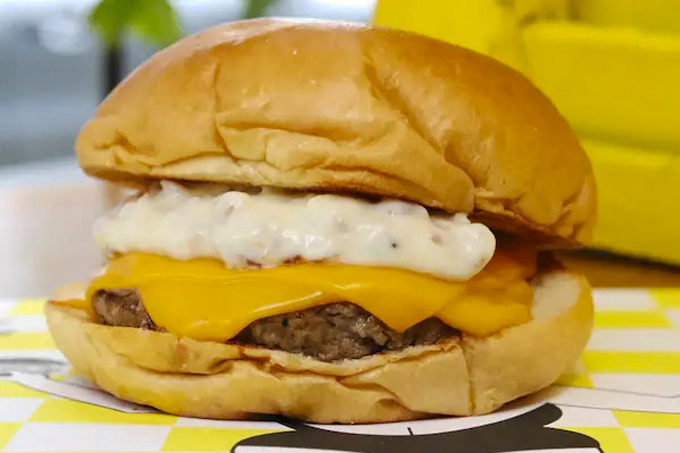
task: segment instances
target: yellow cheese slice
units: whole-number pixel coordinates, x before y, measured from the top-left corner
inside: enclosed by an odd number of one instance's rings
[[[209,259],[180,261],[152,254],[132,253],[112,259],[105,272],[94,280],[87,290],[86,301],[101,289],[137,288],[149,315],[158,326],[177,336],[207,341],[228,341],[255,320],[337,302],[354,303],[371,313],[393,329],[401,332],[430,317],[437,317],[449,325],[464,332],[481,336],[492,334],[506,327],[523,323],[530,320],[531,288],[518,276],[526,271],[524,267],[510,259],[496,258],[471,282],[454,282],[399,269],[353,266],[337,264],[305,263],[262,269],[227,269],[221,261]],[[71,300],[58,303],[87,309],[95,317],[91,302],[81,303]]]

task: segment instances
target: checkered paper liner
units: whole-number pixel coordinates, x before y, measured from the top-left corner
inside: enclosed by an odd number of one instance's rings
[[[55,350],[42,314],[44,300],[0,300],[0,448],[4,451],[29,452],[124,452],[271,452],[352,451],[372,453],[431,451],[476,453],[510,451],[551,451],[626,453],[680,453],[680,288],[639,290],[623,289],[601,289],[595,291],[595,329],[587,349],[574,369],[561,377],[556,386],[487,416],[428,420],[377,425],[331,426],[311,426],[284,420],[226,421],[194,419],[161,414],[147,408],[126,403],[104,394],[74,377],[46,378],[46,374],[64,372],[64,357]]]

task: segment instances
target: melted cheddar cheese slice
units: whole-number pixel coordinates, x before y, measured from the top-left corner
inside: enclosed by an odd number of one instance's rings
[[[430,317],[437,317],[450,326],[468,334],[485,337],[507,327],[527,322],[530,318],[532,291],[525,280],[533,271],[526,258],[497,251],[496,255],[483,271],[468,282],[454,282],[399,269],[366,267],[337,264],[305,263],[262,269],[233,270],[226,268],[222,262],[210,259],[179,261],[156,255],[137,253],[128,254],[112,259],[104,273],[95,279],[88,288],[85,304],[79,304],[94,317],[91,301],[93,294],[102,289],[137,288],[149,315],[158,326],[177,336],[200,340],[224,342],[234,337],[252,322],[266,317],[288,313],[335,302],[351,302],[373,314],[391,328],[400,332]],[[72,301],[63,303],[75,306],[80,305]]]

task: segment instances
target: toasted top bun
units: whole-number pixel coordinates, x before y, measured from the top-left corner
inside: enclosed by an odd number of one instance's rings
[[[350,191],[402,198],[449,211],[476,212],[491,225],[513,230],[538,232],[561,243],[587,242],[591,232],[595,208],[595,187],[590,163],[570,128],[549,100],[522,75],[492,59],[461,48],[411,33],[339,23],[264,19],[223,24],[187,38],[153,56],[110,94],[78,137],[76,148],[81,166],[90,174],[114,180],[144,182],[161,178],[321,190]]]

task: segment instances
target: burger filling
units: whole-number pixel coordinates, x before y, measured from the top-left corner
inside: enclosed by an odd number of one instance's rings
[[[293,261],[337,263],[360,266],[385,267],[409,270],[451,280],[464,281],[477,274],[494,255],[495,237],[484,224],[470,222],[464,214],[433,213],[418,204],[395,200],[367,200],[356,197],[327,194],[292,193],[268,190],[228,191],[203,185],[191,189],[169,182],[163,182],[160,187],[122,205],[96,223],[94,234],[96,243],[108,254],[146,252],[180,260],[212,258],[222,261],[229,269],[279,266]]]
[[[95,234],[98,243],[110,256],[106,270],[92,281],[83,302],[70,304],[86,309],[94,321],[107,325],[156,330],[201,341],[234,342],[304,354],[325,361],[352,359],[411,346],[432,344],[461,334],[487,336],[531,319],[532,290],[529,281],[536,272],[536,252],[529,247],[496,241],[488,227],[469,221],[465,215],[434,213],[418,205],[397,200],[369,200],[348,196],[321,194],[295,194],[266,191],[220,191],[202,186],[195,190],[164,182],[162,187],[126,203],[97,223]]]
[[[303,354],[325,361],[359,358],[383,351],[399,350],[409,346],[434,344],[443,339],[456,337],[457,331],[435,318],[430,318],[400,333],[391,329],[364,309],[349,303],[333,303],[296,312],[273,316],[253,322],[239,333],[232,341],[240,343]],[[106,325],[139,328],[158,331],[164,330],[155,324],[145,309],[138,291],[131,289],[113,289],[97,291],[93,297],[94,311],[99,322]]]

